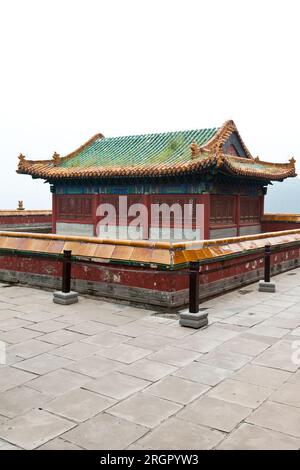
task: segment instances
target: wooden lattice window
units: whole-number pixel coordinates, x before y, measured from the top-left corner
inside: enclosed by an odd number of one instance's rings
[[[235,196],[219,195],[213,195],[211,197],[210,220],[210,224],[215,225],[231,225],[235,224]]]
[[[72,220],[88,218],[92,216],[92,197],[82,196],[73,196],[67,195],[69,196],[57,196],[57,206],[58,218],[63,219],[72,219]]]
[[[260,201],[259,197],[255,197],[241,196],[240,203],[240,220],[242,224],[253,223],[259,223],[260,221]]]
[[[188,224],[195,228],[196,226],[196,210],[197,198],[192,196],[174,195],[153,195],[151,198],[151,204],[160,205],[167,204],[171,210],[177,206],[178,212],[175,209],[176,212],[170,211],[170,223],[171,227],[183,227],[184,220],[184,216],[186,215]],[[165,225],[161,211],[159,214],[152,214],[154,218],[151,218],[151,224],[157,227],[161,227]]]

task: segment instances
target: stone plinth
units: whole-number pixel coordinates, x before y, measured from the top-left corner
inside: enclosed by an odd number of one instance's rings
[[[274,293],[276,290],[276,286],[274,282],[266,282],[261,280],[259,283],[259,289],[257,289],[261,292],[267,292]]]
[[[61,291],[55,291],[53,295],[53,302],[59,304],[64,305],[68,305],[79,302],[78,301],[78,294],[77,292],[73,292],[65,293]]]
[[[194,328],[197,329],[207,326],[208,322],[208,314],[206,313],[201,312],[197,313],[183,312],[180,315],[179,323],[181,326]]]

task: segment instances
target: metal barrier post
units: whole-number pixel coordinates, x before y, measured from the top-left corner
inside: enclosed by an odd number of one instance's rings
[[[190,262],[188,276],[189,274],[189,311],[180,312],[179,317],[180,315],[179,323],[181,326],[194,328],[198,329],[207,325],[208,323],[207,313],[199,312],[199,275],[200,265],[199,260],[195,262]]]
[[[71,289],[71,259],[72,251],[68,250],[64,250],[63,255],[63,261],[62,282],[62,292],[65,293],[69,293]]]
[[[190,262],[189,265],[189,312],[192,313],[198,313],[199,311],[199,272],[200,264],[197,260],[196,262]]]
[[[260,281],[259,284],[259,289],[257,289],[261,292],[269,292],[273,293],[276,291],[276,287],[274,282],[271,282],[271,245],[269,244],[265,246],[264,255],[264,281]]]
[[[63,254],[62,267],[62,290],[54,292],[53,302],[63,305],[69,305],[78,302],[78,296],[77,292],[71,292],[71,283],[72,255],[72,251],[68,250],[64,250]]]
[[[271,245],[267,245],[265,246],[264,261],[264,282],[269,283],[270,281],[270,273],[271,263],[270,265],[271,257]]]

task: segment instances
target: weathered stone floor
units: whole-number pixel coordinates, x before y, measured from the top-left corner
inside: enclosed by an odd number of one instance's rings
[[[257,283],[201,304],[208,309],[210,325],[200,331],[179,327],[177,319],[158,316],[153,312],[118,304],[82,298],[78,304],[71,306],[61,306],[53,303],[51,293],[24,287],[0,285],[0,340],[7,344],[7,364],[0,366],[0,449],[270,449],[300,449],[300,269],[276,276],[277,293],[257,293]]]

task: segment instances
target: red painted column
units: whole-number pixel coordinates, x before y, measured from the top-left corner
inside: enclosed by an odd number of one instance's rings
[[[210,207],[211,195],[209,194],[204,194],[202,195],[201,196],[201,203],[205,204],[204,205],[204,239],[206,240],[210,239]]]
[[[57,199],[56,194],[53,193],[52,196],[52,233],[54,234],[56,233],[56,229],[57,211]]]
[[[260,197],[260,220],[264,215],[264,207],[265,197],[266,196],[262,195]]]
[[[97,218],[96,213],[98,205],[98,194],[94,194],[93,196],[92,203],[92,210],[93,228],[93,233],[96,238],[97,235],[96,231],[97,225]]]
[[[240,236],[240,222],[241,224],[240,218],[241,214],[240,213],[240,201],[241,199],[239,194],[238,194],[235,199],[236,208],[235,209],[235,215],[236,221],[235,221],[237,228],[237,236]]]
[[[151,202],[149,193],[142,196],[142,202],[145,206],[147,209],[147,221],[145,221],[144,230],[144,239],[149,239],[150,233],[151,215]]]

